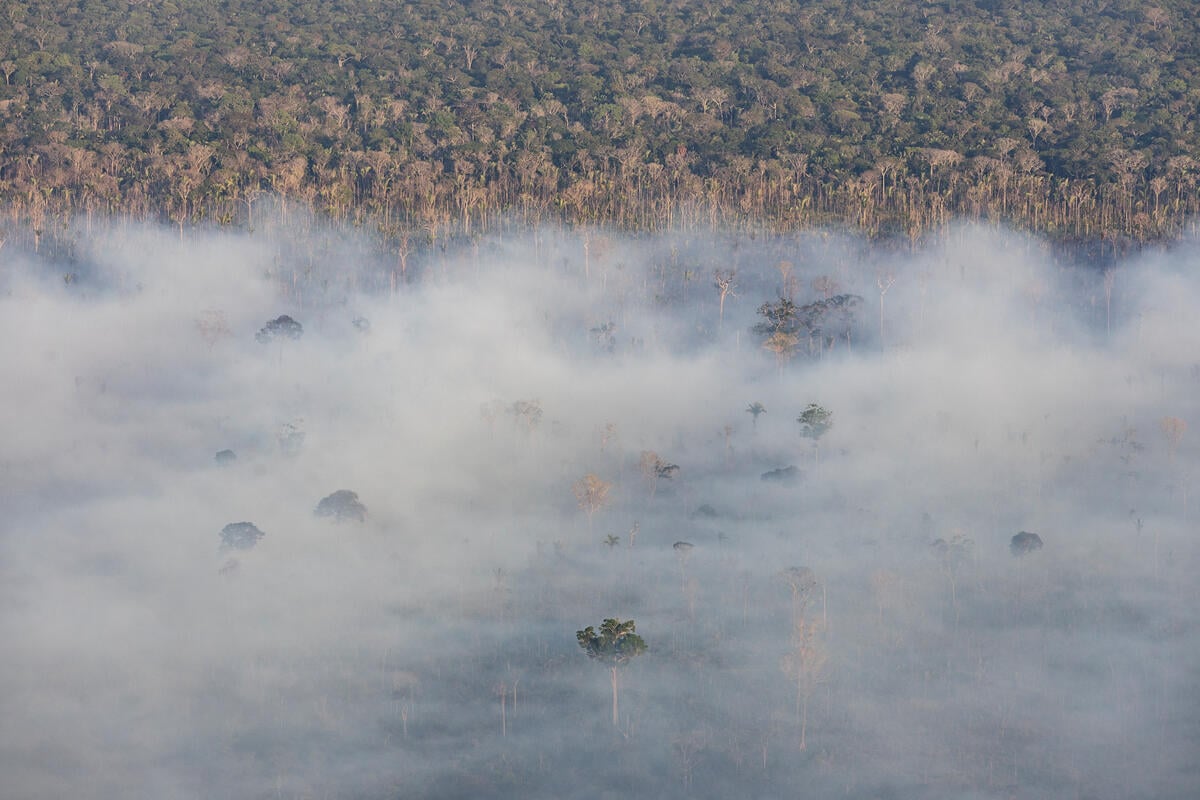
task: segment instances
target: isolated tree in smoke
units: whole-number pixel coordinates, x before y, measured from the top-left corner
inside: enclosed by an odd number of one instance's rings
[[[655,451],[642,451],[639,461],[639,467],[649,487],[651,497],[655,496],[659,479],[671,480],[680,469],[678,465],[665,461]]]
[[[681,574],[681,585],[686,596],[688,584],[686,569],[688,561],[695,547],[692,543],[685,541],[677,541],[672,546],[679,562]]]
[[[801,435],[813,441],[815,457],[819,463],[819,440],[833,427],[832,413],[818,404],[810,403],[796,420],[801,426]]]
[[[721,270],[717,269],[714,275],[714,285],[719,294],[719,327],[723,325],[723,310],[727,297],[736,297],[735,291],[735,287],[736,270]]]
[[[1044,543],[1038,534],[1025,531],[1021,531],[1012,537],[1010,544],[1010,550],[1013,556],[1019,557],[1024,556],[1042,548]]]
[[[805,615],[810,600],[814,591],[820,584],[815,573],[809,567],[797,566],[785,568],[779,575],[781,579],[786,583],[791,591],[792,599],[792,615],[793,623]]]
[[[520,400],[512,403],[508,409],[508,413],[513,416],[514,420],[524,426],[525,430],[531,433],[539,424],[543,415],[539,400]]]
[[[357,493],[345,489],[336,491],[320,500],[314,511],[314,516],[330,518],[335,522],[341,522],[351,520],[361,522],[365,520],[367,511],[365,505],[359,501]]]
[[[959,614],[959,608],[957,602],[957,592],[958,574],[961,567],[969,561],[972,554],[974,544],[973,540],[957,530],[948,540],[939,537],[931,544],[940,557],[940,568],[947,579],[950,587],[952,604],[957,622]]]
[[[613,484],[600,478],[594,474],[589,473],[573,485],[573,491],[580,509],[587,514],[590,530],[592,526],[592,519],[595,512],[607,506],[609,502],[609,493]]]
[[[785,674],[794,681],[796,693],[796,713],[800,726],[799,750],[807,750],[806,738],[809,702],[813,692],[822,679],[827,657],[827,652],[819,636],[822,626],[818,623],[801,616],[795,620],[793,627],[791,649],[782,659],[781,668]]]
[[[1178,417],[1166,416],[1161,419],[1160,424],[1161,429],[1166,437],[1168,442],[1168,452],[1169,460],[1173,463],[1178,446],[1187,428],[1186,422]]]
[[[296,457],[300,452],[306,437],[303,427],[303,420],[298,418],[289,422],[282,423],[277,432],[276,436],[281,452],[288,457]]]
[[[614,322],[609,321],[600,325],[593,327],[589,331],[594,338],[596,345],[602,350],[610,354],[615,352],[617,342],[615,335],[616,326]]]
[[[222,530],[220,536],[222,550],[251,550],[265,534],[252,523],[248,522],[239,522],[226,525]]]
[[[753,402],[746,407],[746,412],[752,414],[752,427],[756,429],[757,420],[759,416],[767,411],[764,405],[760,402]]]
[[[623,621],[613,618],[608,618],[603,621],[598,632],[591,626],[577,632],[577,640],[579,645],[591,659],[598,661],[608,666],[610,670],[612,690],[612,722],[614,726],[619,724],[618,698],[618,669],[646,651],[647,645],[641,636],[636,634],[636,624],[634,620]]]
[[[275,340],[298,340],[303,334],[303,326],[289,315],[282,315],[268,322],[258,332],[255,338],[261,343],[265,344]]]
[[[289,315],[282,315],[268,322],[256,334],[256,340],[265,345],[274,341],[279,343],[278,354],[279,364],[282,368],[283,352],[283,342],[288,341],[294,341],[300,339],[303,334],[303,326]]]
[[[882,269],[877,272],[876,280],[879,291],[879,331],[881,347],[885,347],[886,341],[884,333],[884,298],[889,289],[894,285],[896,278],[895,273],[888,269]]]
[[[233,335],[229,326],[224,311],[210,309],[200,312],[194,323],[200,336],[210,350],[222,339]]]
[[[821,438],[832,426],[832,412],[815,403],[810,403],[797,419],[802,429],[802,435],[815,441]]]

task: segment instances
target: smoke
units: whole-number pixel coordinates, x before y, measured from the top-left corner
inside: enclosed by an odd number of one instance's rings
[[[51,252],[0,250],[0,368],[5,376],[0,457],[0,768],[8,794],[21,797],[783,796],[809,786],[815,795],[859,797],[1196,796],[1198,614],[1189,599],[1195,570],[1198,348],[1193,242],[1096,267],[1014,233],[963,226],[916,255],[820,231],[788,236],[674,234],[639,238],[601,231],[529,230],[412,254],[404,273],[367,238],[294,218],[292,229],[265,223],[255,235],[96,225]],[[852,317],[798,340],[790,359],[764,350],[757,308],[786,296],[802,306],[832,295],[854,295]],[[610,673],[578,648],[574,631],[612,617],[634,619],[650,650],[619,670],[620,725],[612,726]],[[342,489],[356,493],[366,520],[313,515],[319,501]],[[832,412],[830,430],[813,439],[796,420],[810,403]],[[245,521],[264,533],[250,548],[221,543],[224,526]],[[300,337],[255,335],[284,314],[303,326]],[[1037,533],[1045,546],[1018,558],[1008,547],[1019,530]],[[590,474],[609,489],[590,509],[575,489]],[[737,272],[722,311],[715,271]]]

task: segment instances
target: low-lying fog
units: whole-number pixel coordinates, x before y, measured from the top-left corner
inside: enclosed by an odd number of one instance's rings
[[[374,253],[371,242],[294,223],[246,235],[81,225],[72,243],[0,250],[0,641],[0,794],[15,798],[401,798],[512,797],[1193,798],[1200,795],[1200,648],[1196,474],[1200,450],[1200,251],[1194,243],[1101,266],[1067,263],[1038,242],[991,230],[959,229],[915,256],[828,234],[628,237],[596,231],[530,230],[398,258]],[[764,349],[757,308],[789,295],[799,307],[849,294],[850,315],[827,315],[826,336],[798,336],[791,356]],[[618,723],[613,725],[611,671],[581,650],[575,632],[608,618],[633,619],[649,649],[618,670]],[[1014,555],[1017,533],[1035,533],[1043,547]]]

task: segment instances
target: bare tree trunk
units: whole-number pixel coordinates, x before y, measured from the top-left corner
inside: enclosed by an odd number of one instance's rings
[[[617,668],[614,664],[611,668],[612,698],[612,723],[615,727],[619,725],[618,700],[618,675]]]
[[[801,714],[801,728],[799,750],[804,751],[807,749],[806,740],[807,715],[808,705],[808,693],[804,691],[803,696]]]

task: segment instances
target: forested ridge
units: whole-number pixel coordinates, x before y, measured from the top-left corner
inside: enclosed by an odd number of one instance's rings
[[[261,2],[11,0],[0,25],[0,197],[12,219],[40,231],[81,212],[252,226],[254,201],[266,191],[340,221],[370,225],[395,238],[481,230],[501,219],[608,224],[633,230],[754,222],[784,228],[843,223],[870,236],[919,236],[954,217],[994,220],[1062,238],[1149,240],[1176,237],[1199,207],[1200,38],[1191,2],[950,0],[915,4],[894,0],[735,2],[703,0],[552,0]]]

